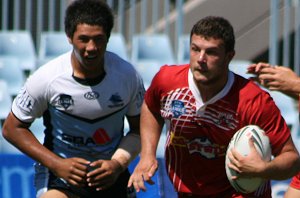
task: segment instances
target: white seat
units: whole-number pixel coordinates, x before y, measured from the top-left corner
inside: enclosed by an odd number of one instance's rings
[[[0,120],[5,120],[11,110],[12,100],[12,98],[9,93],[8,86],[6,82],[2,80],[0,80]]]
[[[42,32],[40,38],[40,42],[38,54],[38,64],[36,65],[40,66],[45,63],[54,58],[72,49],[72,45],[68,42],[68,39],[64,31],[52,31],[50,32]]]
[[[178,47],[177,54],[178,64],[185,64],[190,62],[190,36],[186,34],[180,36],[178,42]]]
[[[242,76],[247,79],[254,76],[253,74],[248,74],[247,72],[247,68],[251,63],[252,65],[252,62],[247,60],[242,60],[234,59],[230,62],[229,67],[229,69],[233,72]]]
[[[12,97],[16,96],[22,87],[24,83],[26,78],[24,73],[22,69],[21,69],[19,65],[19,61],[16,57],[10,56],[0,56],[0,80],[2,80],[6,81],[8,88],[8,90],[10,94]]]
[[[152,80],[155,75],[159,70],[162,65],[157,61],[151,60],[147,60],[149,61],[140,61],[136,64],[134,65],[137,71],[138,71],[142,78],[144,83],[145,88],[147,89],[150,85]]]
[[[124,36],[120,33],[111,33],[107,46],[107,51],[113,52],[114,53],[118,55],[125,60],[129,61],[128,54],[126,44],[126,42]]]
[[[143,34],[139,34],[137,35],[133,35],[132,40],[132,50],[131,59],[133,63],[134,64],[135,64],[141,61],[156,61],[160,63],[161,64],[176,64],[176,63],[172,46],[170,40],[168,36],[164,34],[148,34],[150,35]]]
[[[27,71],[31,72],[35,70],[36,66],[36,53],[32,37],[29,31],[0,31],[0,55],[9,56],[13,56],[17,58],[18,58],[20,66],[21,67],[23,71]]]

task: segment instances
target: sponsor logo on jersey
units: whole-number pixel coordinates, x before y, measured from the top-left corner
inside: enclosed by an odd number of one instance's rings
[[[74,101],[70,95],[65,94],[61,94],[59,97],[58,104],[64,108],[65,110],[67,109],[72,105],[74,105]]]
[[[63,134],[62,137],[63,140],[71,143],[78,146],[96,145],[102,145],[107,143],[111,141],[111,139],[108,135],[106,131],[104,129],[100,128],[94,132],[93,136],[91,137],[75,136],[67,134]]]
[[[94,91],[89,91],[91,92],[88,92],[84,94],[84,98],[86,98],[88,100],[95,100],[99,98],[99,93]]]
[[[112,108],[116,107],[120,107],[124,105],[124,103],[122,99],[118,93],[116,93],[112,95],[109,100],[112,104],[113,105],[108,105],[108,107]]]
[[[95,143],[100,144],[106,144],[106,143],[111,141],[111,140],[107,133],[104,129],[101,128],[99,129],[94,133],[93,138],[95,142]]]
[[[204,137],[200,138],[196,138],[190,141],[188,141],[185,137],[181,136],[175,136],[173,132],[172,131],[170,140],[170,144],[177,147],[182,147],[187,148],[190,154],[195,154],[197,153],[204,157],[208,159],[213,159],[222,156],[224,156],[226,152],[226,146],[222,146],[217,144],[213,144],[208,138]]]
[[[186,110],[184,106],[184,102],[183,102],[179,100],[173,100],[171,104],[171,109],[173,110],[171,110],[173,114],[173,117],[177,118],[186,112]]]
[[[199,153],[200,155],[209,159],[218,158],[216,157],[224,156],[226,152],[226,148],[227,147],[216,144],[213,144],[208,138],[204,137],[200,138],[196,138],[191,141],[187,143],[188,149],[190,154]]]

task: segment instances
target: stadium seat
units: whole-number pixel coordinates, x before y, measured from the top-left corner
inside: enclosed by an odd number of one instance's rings
[[[38,64],[37,62],[38,67],[42,65],[52,59],[72,49],[72,45],[68,42],[68,39],[65,33],[66,32],[60,31],[50,31],[48,32],[42,32],[40,38],[40,42],[38,54]]]
[[[107,51],[113,52],[114,53],[118,55],[125,60],[129,61],[128,54],[126,44],[126,42],[124,36],[120,33],[111,33],[108,44],[107,45]]]
[[[136,69],[140,74],[141,75],[146,89],[149,87],[153,77],[159,70],[162,65],[161,66],[160,62],[152,60],[147,60],[149,61],[143,60],[145,61],[140,61],[134,65]]]
[[[8,86],[6,82],[7,81],[0,80],[0,120],[2,120],[6,119],[7,116],[11,110],[12,100],[12,98],[9,93]]]
[[[36,68],[36,53],[32,37],[29,31],[21,31],[14,30],[16,31],[0,31],[0,55],[9,56],[13,56],[17,58],[18,58],[20,66],[24,72],[31,72],[35,70]]]
[[[180,36],[178,42],[178,48],[177,52],[178,64],[184,64],[189,63],[190,59],[190,36],[186,34]]]
[[[235,73],[240,75],[243,76],[243,77],[248,79],[249,78],[254,76],[252,74],[248,74],[247,72],[247,68],[251,63],[252,65],[252,62],[247,60],[242,60],[234,59],[230,62],[229,67],[229,69]]]
[[[160,65],[161,64],[175,64],[176,62],[174,55],[173,49],[169,38],[167,35],[163,34],[137,34],[132,36],[132,44],[131,59],[133,63],[134,64],[135,64],[142,61],[158,61]]]
[[[18,59],[12,56],[0,56],[0,80],[5,80],[8,86],[8,90],[11,96],[14,97],[17,95],[24,83],[26,78],[24,73],[22,69],[20,68]]]

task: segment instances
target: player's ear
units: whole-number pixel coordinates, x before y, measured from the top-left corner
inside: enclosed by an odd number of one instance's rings
[[[233,50],[228,52],[227,51],[227,55],[228,61],[231,61],[235,55],[235,50]]]
[[[72,43],[72,39],[70,37],[66,37],[68,38],[68,41],[71,45]]]

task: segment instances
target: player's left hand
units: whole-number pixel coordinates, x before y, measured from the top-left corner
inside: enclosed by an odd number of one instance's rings
[[[241,155],[240,153],[233,148],[229,153],[228,158],[229,156],[230,162],[227,166],[240,174],[236,178],[234,175],[232,179],[236,179],[239,177],[262,177],[262,175],[261,175],[264,171],[266,167],[266,163],[259,154],[255,147],[252,139],[250,137],[249,142],[250,151],[249,154],[246,156]]]
[[[96,190],[103,190],[109,187],[114,184],[123,170],[122,166],[120,164],[117,160],[111,159],[113,160],[98,160],[93,162],[89,165],[91,169],[91,170],[87,175],[87,179],[88,185],[92,187],[96,187]]]

